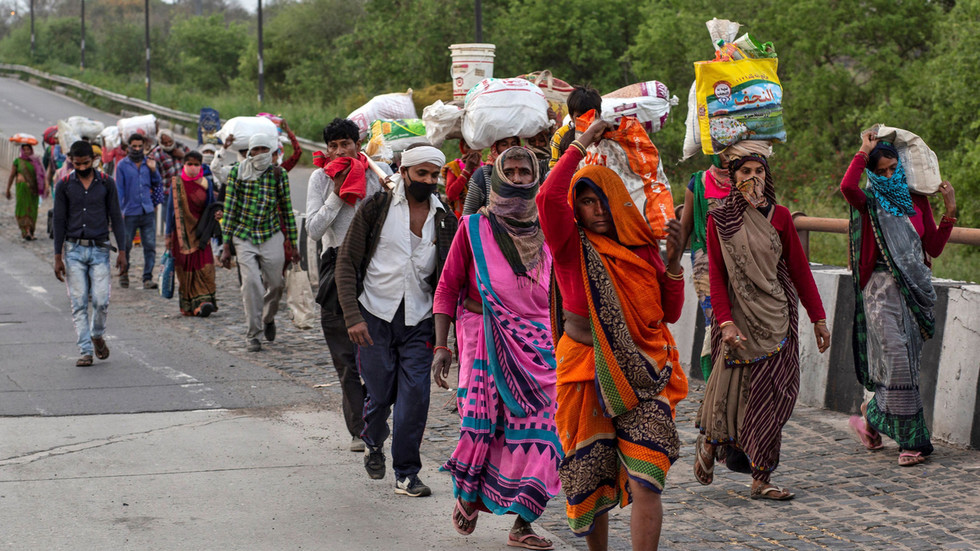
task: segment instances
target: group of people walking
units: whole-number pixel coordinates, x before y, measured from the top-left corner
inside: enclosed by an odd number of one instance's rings
[[[453,475],[453,527],[464,536],[475,531],[480,513],[515,514],[507,545],[542,551],[554,546],[531,527],[551,499],[564,490],[569,527],[593,549],[607,548],[609,510],[632,503],[631,534],[634,549],[656,549],[663,519],[660,495],[681,448],[674,419],[677,404],[688,396],[688,382],[671,329],[684,306],[683,254],[690,241],[694,288],[708,327],[699,366],[707,382],[696,419],[695,478],[711,485],[716,461],[752,477],[751,499],[788,500],[795,495],[770,480],[779,463],[782,431],[794,408],[800,384],[798,300],[804,306],[821,354],[831,341],[819,291],[788,210],[777,202],[777,176],[769,169],[770,143],[740,141],[711,158],[712,166],[691,178],[681,219],[654,229],[634,205],[620,175],[607,167],[585,164],[586,151],[614,127],[602,120],[579,132],[572,123],[556,129],[548,152],[540,135],[529,149],[513,136],[495,143],[487,160],[461,142],[462,158],[447,162],[441,150],[422,143],[407,148],[394,172],[361,154],[359,127],[339,117],[326,126],[307,190],[305,229],[323,245],[318,267],[322,332],[341,383],[345,423],[370,479],[385,479],[389,436],[396,493],[419,498],[432,492],[419,476],[431,383],[456,391],[460,439],[442,469]],[[230,163],[231,136],[208,164],[197,150],[171,158],[169,184],[163,186],[158,161],[144,158],[144,137],[130,137],[128,155],[116,165],[116,179],[91,169],[92,146],[78,141],[68,153],[75,170],[55,186],[55,274],[68,282],[83,366],[109,355],[103,336],[108,300],[110,229],[121,247],[116,266],[125,275],[134,231],[143,234],[145,287],[153,286],[153,208],[166,201],[166,247],[175,259],[182,314],[206,317],[217,309],[212,238],[223,238],[218,262],[229,268],[233,253],[241,270],[249,352],[261,350],[260,335],[274,341],[285,261],[298,257],[287,170],[278,165],[277,137],[255,135]],[[937,228],[926,197],[910,193],[896,149],[867,133],[840,186],[852,211],[850,239],[856,303],[853,347],[859,382],[875,395],[849,423],[868,450],[882,449],[881,433],[897,441],[903,467],[921,463],[932,450],[917,383],[922,344],[936,324],[929,258],[940,255],[956,219],[955,195],[948,181],[941,186],[946,212]],[[578,86],[567,101],[575,117],[602,106],[597,91]],[[24,148],[15,170],[29,183],[34,157]],[[439,180],[446,182],[449,204],[438,197]],[[454,358],[458,359],[458,381],[450,380]]]

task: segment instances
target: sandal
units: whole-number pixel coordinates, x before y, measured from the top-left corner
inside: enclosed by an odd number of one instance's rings
[[[772,484],[767,484],[756,489],[752,489],[750,493],[750,498],[754,500],[762,499],[780,501],[790,500],[796,495]],[[778,495],[774,495],[774,493],[778,493]]]
[[[531,531],[521,536],[519,536],[512,531],[509,533],[507,545],[511,547],[515,547],[538,551],[547,551],[555,549],[553,543],[549,540],[541,537],[534,533],[528,525],[527,529]]]
[[[902,451],[899,455],[898,464],[904,467],[909,467],[922,463],[927,459],[920,452]]]
[[[92,355],[83,355],[77,360],[75,365],[78,367],[85,367],[93,365],[93,359]]]
[[[468,535],[472,534],[476,527],[479,510],[475,508],[468,514],[461,498],[457,498],[452,516],[454,528],[462,535]]]
[[[710,467],[704,459],[704,435],[699,435],[696,441],[695,447],[696,461],[694,468],[694,474],[697,481],[703,485],[710,485],[713,480],[713,473],[715,464],[714,453],[710,458]]]
[[[863,445],[869,450],[873,451],[882,449],[884,447],[880,433],[872,429],[868,425],[866,420],[861,416],[850,416],[848,424],[852,431],[856,434]]]
[[[107,359],[109,357],[110,353],[109,349],[105,342],[104,338],[98,337],[99,338],[93,337],[92,339],[92,343],[94,347],[95,355],[98,359],[103,360]]]

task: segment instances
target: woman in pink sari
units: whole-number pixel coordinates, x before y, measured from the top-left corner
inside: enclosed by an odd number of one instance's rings
[[[473,215],[463,217],[448,256],[434,299],[436,338],[433,372],[437,384],[446,389],[451,357],[447,344],[450,323],[455,319],[460,356],[457,401],[461,417],[460,439],[451,458],[442,468],[452,474],[456,501],[452,517],[455,529],[466,536],[474,531],[479,511],[518,515],[507,539],[510,546],[539,550],[553,549],[552,542],[535,534],[531,526],[559,490],[558,467],[561,457],[555,421],[557,391],[554,352],[549,327],[549,290],[552,257],[544,242],[534,199],[539,185],[537,164],[528,149],[513,146],[496,159],[491,184],[489,205]]]

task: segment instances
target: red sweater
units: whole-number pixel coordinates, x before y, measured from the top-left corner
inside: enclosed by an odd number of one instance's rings
[[[588,317],[588,306],[581,265],[581,243],[573,211],[568,202],[569,189],[578,166],[584,157],[575,147],[567,150],[549,173],[536,198],[540,223],[547,243],[553,255],[553,264],[559,289],[562,296],[563,308],[577,315]],[[662,308],[664,313],[663,322],[674,323],[679,319],[684,302],[684,281],[667,278],[665,267],[657,247],[650,245],[632,249],[635,254],[649,263],[655,268],[660,287]]]
[[[864,191],[859,187],[861,177],[864,173],[868,159],[866,155],[858,152],[852,161],[841,182],[841,190],[847,201],[862,214],[861,230],[862,234],[861,252],[861,261],[858,267],[861,288],[865,287],[880,256],[880,252],[873,236],[873,230],[867,210],[867,198]],[[938,257],[942,252],[949,238],[955,222],[944,216],[937,229],[931,207],[926,196],[911,193],[915,214],[910,216],[910,220],[921,239],[923,250],[929,257]],[[930,258],[924,258],[925,263],[931,267]]]
[[[826,318],[821,299],[790,213],[786,208],[780,205],[775,205],[770,222],[779,234],[782,247],[782,257],[786,262],[790,277],[802,303],[812,323]],[[708,244],[710,293],[714,316],[719,324],[732,320],[729,295],[728,274],[722,254],[720,242],[713,217],[709,212],[706,231]]]

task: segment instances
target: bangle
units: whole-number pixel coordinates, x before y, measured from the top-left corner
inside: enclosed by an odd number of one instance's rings
[[[677,274],[673,274],[666,270],[665,271],[666,276],[670,279],[675,280],[683,280],[684,272],[682,267],[681,272]]]
[[[861,150],[859,150],[857,154],[863,156],[866,161],[869,160],[869,154]]]
[[[435,352],[441,349],[445,350],[449,353],[452,354],[452,350],[445,346],[436,346],[433,348],[433,352]]]
[[[948,216],[944,214],[942,218],[952,223],[955,223],[957,220],[957,218]]]
[[[577,149],[584,156],[586,153],[586,149],[584,145],[576,139],[571,143],[571,147],[573,147]]]
[[[729,320],[729,321],[722,322],[719,326],[720,329],[722,329],[729,325],[734,325],[734,321]]]
[[[817,321],[813,322],[814,324],[815,325],[821,325],[826,326],[827,324],[826,319],[815,320]]]

